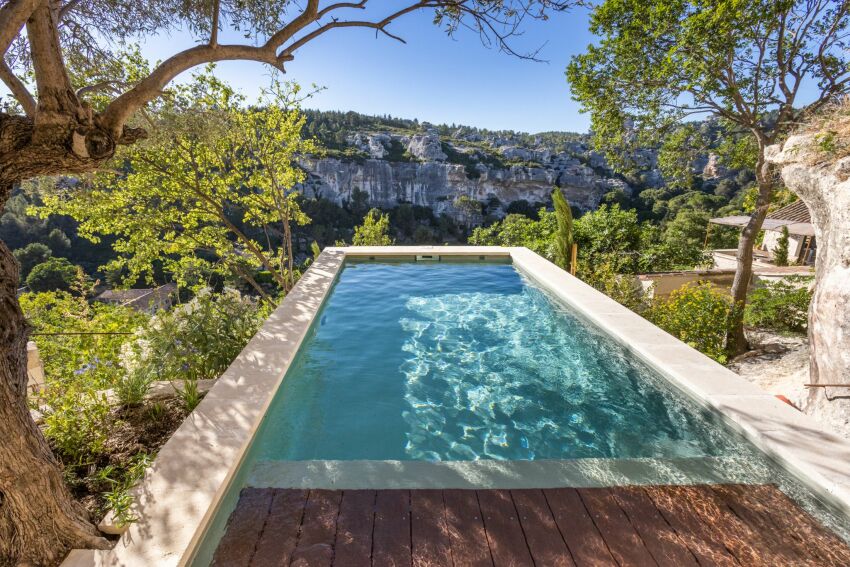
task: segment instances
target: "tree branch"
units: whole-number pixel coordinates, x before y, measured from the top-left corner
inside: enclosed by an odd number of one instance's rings
[[[339,9],[347,8],[358,9],[365,9],[368,0],[362,0],[359,2],[341,2],[330,5],[323,9],[318,12],[316,19],[318,20],[325,16],[329,12]]]
[[[22,81],[15,75],[4,60],[0,60],[0,77],[9,89],[12,94],[21,105],[26,115],[32,117],[35,113],[37,108],[37,104],[34,98]]]
[[[283,61],[291,58],[296,50],[321,35],[332,29],[350,27],[357,27],[370,28],[383,33],[394,39],[404,42],[401,38],[390,33],[385,30],[386,26],[393,22],[397,18],[420,9],[439,6],[439,2],[435,2],[430,0],[422,0],[391,14],[379,21],[344,21],[334,20],[323,25],[317,29],[303,36],[285,48],[280,54],[279,59]]]
[[[220,16],[220,0],[214,0],[213,7],[210,38],[209,45],[212,47],[216,47],[218,43],[219,20]]]
[[[59,13],[59,21],[61,21],[71,13],[74,9],[80,2],[82,0],[70,0],[60,8]]]
[[[179,74],[200,64],[226,60],[251,60],[266,63],[281,68],[273,50],[266,47],[256,47],[244,45],[220,45],[216,46],[200,45],[183,51],[162,62],[153,72],[135,86],[112,101],[101,115],[100,121],[103,127],[107,128],[116,138],[120,136],[122,127],[133,113],[158,96],[164,87]]]
[[[27,20],[32,14],[40,0],[9,0],[0,10],[0,56],[3,56],[20,32]]]

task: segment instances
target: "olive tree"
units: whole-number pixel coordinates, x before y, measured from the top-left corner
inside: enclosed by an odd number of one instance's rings
[[[736,306],[726,348],[732,355],[747,349],[742,316],[752,272],[753,247],[766,215],[778,179],[773,166],[765,160],[765,149],[785,136],[796,122],[847,90],[850,73],[848,62],[848,2],[831,0],[711,0],[703,3],[686,0],[606,0],[593,10],[590,29],[602,39],[572,60],[566,72],[575,98],[590,112],[597,144],[614,157],[635,146],[658,142],[689,116],[716,116],[746,135],[737,146],[748,148],[759,189],[754,211],[740,235],[732,293]]]
[[[304,46],[338,28],[361,28],[387,38],[404,40],[389,29],[393,22],[412,13],[428,11],[450,35],[463,26],[479,33],[484,41],[510,54],[534,58],[536,53],[517,53],[509,42],[527,18],[545,18],[550,10],[564,8],[567,2],[558,0],[402,0],[380,4],[368,1],[274,0],[153,0],[142,2],[135,0],[1,0],[0,7],[0,76],[16,103],[0,111],[0,203],[5,203],[17,183],[37,176],[81,174],[101,169],[121,145],[131,145],[148,135],[139,116],[176,76],[198,65],[225,60],[241,60],[262,63],[282,72]],[[16,298],[20,268],[8,248],[0,242],[0,440],[0,556],[4,561],[39,564],[55,562],[69,546],[107,546],[64,485],[59,467],[41,433],[31,419],[26,402],[26,345],[29,329]],[[150,71],[139,72],[123,64],[117,50],[136,39],[180,29],[193,34],[197,44],[167,57]],[[218,41],[221,29],[235,29],[240,40],[233,44]]]

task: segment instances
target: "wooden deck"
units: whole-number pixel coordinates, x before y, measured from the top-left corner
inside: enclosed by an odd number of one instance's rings
[[[360,566],[393,567],[529,566],[546,567],[587,566],[850,566],[850,548],[772,485],[699,485],[573,489],[479,490],[346,490],[244,489],[212,562],[217,566]]]

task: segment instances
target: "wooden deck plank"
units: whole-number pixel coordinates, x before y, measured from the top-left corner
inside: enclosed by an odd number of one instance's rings
[[[493,567],[494,563],[492,559],[477,497],[474,490],[461,490],[444,490],[443,494],[446,512],[446,521],[450,539],[453,562],[455,567]]]
[[[381,567],[410,567],[411,563],[410,526],[410,492],[406,490],[382,490],[377,493],[375,509],[375,519],[373,537],[373,547],[372,564]]]
[[[340,491],[322,490],[310,490],[305,506],[301,529],[296,548],[292,555],[291,565],[295,567],[314,567],[331,566],[333,558],[333,548],[336,532],[336,523],[339,511],[339,506],[341,495]]]
[[[734,567],[740,564],[726,547],[719,535],[703,522],[702,518],[688,500],[683,499],[667,489],[672,487],[647,486],[643,488],[662,515],[674,529],[702,566]]]
[[[534,563],[532,559],[509,490],[480,490],[477,494],[489,546],[495,567],[533,567]]]
[[[535,565],[551,567],[571,567],[575,565],[568,549],[557,527],[542,490],[536,489],[512,490],[511,493],[528,546]]]
[[[581,488],[578,492],[585,506],[611,552],[622,567],[630,566],[639,567],[655,567],[657,563],[644,544],[642,539],[619,506],[612,492],[606,488]]]
[[[620,507],[626,514],[630,522],[640,536],[648,550],[658,564],[663,566],[698,567],[696,559],[681,539],[663,517],[643,490],[639,487],[622,486],[610,489]]]
[[[297,490],[275,489],[268,516],[266,522],[250,564],[254,567],[267,567],[286,566],[290,564],[292,554],[296,547],[303,514],[308,494],[308,490]]]
[[[446,514],[442,490],[413,490],[411,494],[411,550],[413,567],[452,567],[451,545],[446,520]]]
[[[681,498],[690,500],[696,510],[702,517],[705,523],[711,526],[720,536],[723,540],[725,545],[742,565],[788,565],[787,559],[783,559],[764,537],[744,523],[715,493],[710,486],[702,486],[683,486],[670,488]]]
[[[559,488],[557,489],[544,489],[543,493],[552,512],[554,520],[576,563],[579,567],[616,567],[617,565],[601,535],[597,529],[575,489],[571,488]]]
[[[272,489],[245,488],[241,492],[236,508],[230,516],[225,533],[216,550],[211,565],[218,567],[235,567],[248,566],[250,562],[270,509],[274,493]]]
[[[696,566],[850,566],[850,547],[772,485],[703,485],[526,490],[350,490],[244,489],[214,555],[212,565],[271,567],[283,565],[357,567],[465,567],[522,566],[569,567],[633,565]]]
[[[776,549],[777,553],[786,558],[786,560],[795,562],[801,565],[815,565],[810,560],[815,559],[805,550],[806,544],[801,541],[794,530],[790,533],[783,533],[783,526],[774,522],[770,513],[758,499],[752,497],[748,488],[741,485],[715,485],[710,488],[736,515],[752,529],[762,535],[768,545]]]
[[[338,517],[336,537],[334,547],[334,567],[367,567],[371,566],[372,543],[375,503],[377,493],[373,490],[347,490],[342,493]]]
[[[734,486],[735,490],[741,502],[750,502],[748,508],[763,516],[776,528],[776,532],[783,540],[793,542],[806,562],[817,560],[818,565],[850,566],[850,547],[834,533],[822,526],[820,522],[803,510],[788,496],[772,485],[756,485],[752,486]]]

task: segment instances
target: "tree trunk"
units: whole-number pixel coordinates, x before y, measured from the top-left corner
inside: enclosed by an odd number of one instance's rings
[[[8,247],[0,241],[0,440],[0,563],[44,565],[56,564],[70,547],[104,547],[106,543],[88,519],[84,509],[74,501],[64,482],[59,465],[41,432],[31,418],[26,399],[27,385],[26,346],[29,330],[17,300],[18,266]]]
[[[771,164],[766,163],[764,157],[764,149],[760,149],[756,170],[756,177],[758,188],[758,195],[754,210],[749,221],[741,233],[736,257],[737,263],[731,291],[734,304],[727,338],[726,351],[731,356],[735,356],[745,352],[750,348],[745,335],[743,321],[744,309],[746,305],[748,291],[752,278],[753,249],[769,208],[774,182],[774,173]]]
[[[771,162],[780,166],[783,182],[805,202],[811,214],[817,246],[815,287],[809,310],[810,370],[809,382],[817,384],[850,384],[850,178],[850,157],[829,159],[818,146],[817,140],[810,136],[793,136],[782,147],[774,146],[768,156]],[[805,409],[836,428],[845,430],[850,419],[850,403],[847,399],[848,388],[811,388]]]

